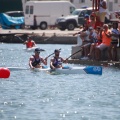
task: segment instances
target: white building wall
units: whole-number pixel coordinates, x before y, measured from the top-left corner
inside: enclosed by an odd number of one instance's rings
[[[116,11],[120,10],[120,0],[107,0],[107,7],[109,12],[111,9],[113,9],[112,10],[112,11]],[[92,0],[69,0],[77,7],[75,8],[79,8],[83,6],[92,7]],[[111,6],[110,5],[112,1],[113,7],[114,8],[111,8]]]

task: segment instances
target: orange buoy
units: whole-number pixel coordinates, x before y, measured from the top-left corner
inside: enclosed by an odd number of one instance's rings
[[[2,68],[4,67],[0,68],[0,78],[9,78],[10,74],[10,70],[7,68]]]

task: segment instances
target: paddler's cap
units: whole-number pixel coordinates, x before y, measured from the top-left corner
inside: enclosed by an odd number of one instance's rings
[[[36,52],[40,52],[42,50],[40,48],[36,48],[35,51]]]
[[[60,52],[60,50],[56,49],[55,48],[54,52]]]
[[[43,49],[37,48],[36,47],[35,52],[37,52],[46,51]]]

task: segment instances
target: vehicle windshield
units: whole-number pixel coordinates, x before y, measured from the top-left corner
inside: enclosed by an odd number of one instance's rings
[[[76,10],[72,12],[72,15],[80,15],[78,14],[82,11],[78,10]]]

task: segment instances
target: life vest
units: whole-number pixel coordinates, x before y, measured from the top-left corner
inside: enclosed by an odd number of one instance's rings
[[[33,47],[33,42],[32,41],[28,41],[26,45],[28,49],[29,48]]]
[[[54,56],[54,60],[53,65],[54,67],[58,67],[57,66],[62,64],[61,58],[56,59]]]
[[[34,60],[32,63],[33,68],[34,67],[40,64],[41,62],[41,58],[36,59],[34,55],[33,54]]]

